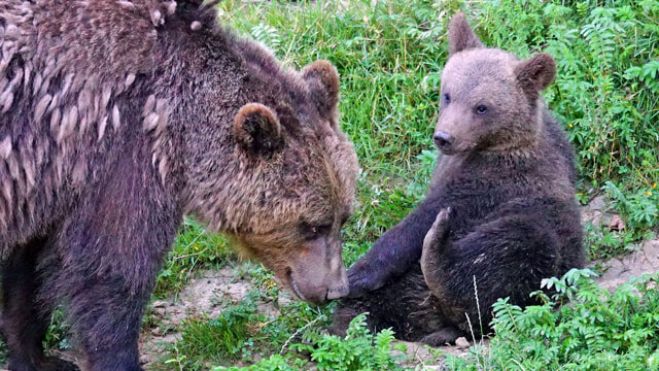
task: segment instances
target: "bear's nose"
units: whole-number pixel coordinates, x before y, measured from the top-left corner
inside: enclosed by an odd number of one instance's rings
[[[444,149],[450,147],[453,143],[455,138],[451,135],[445,132],[441,131],[438,131],[434,133],[433,138],[435,143],[440,149]]]

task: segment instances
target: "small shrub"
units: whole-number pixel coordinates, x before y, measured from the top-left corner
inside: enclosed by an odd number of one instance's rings
[[[303,354],[308,354],[316,369],[321,370],[343,371],[374,370],[396,370],[401,369],[390,354],[394,338],[392,330],[384,330],[377,334],[373,334],[367,329],[365,313],[353,319],[344,338],[336,336],[311,332],[307,333],[305,341],[292,344],[290,349]],[[299,358],[295,359],[278,355],[274,355],[251,366],[242,368],[234,367],[227,370],[250,370],[254,371],[269,370],[295,370],[308,367],[304,367],[306,362]],[[216,370],[224,370],[227,368],[216,368]]]
[[[449,356],[447,363],[451,369],[543,369],[616,370],[657,369],[659,362],[657,350],[659,343],[659,274],[648,275],[635,279],[611,293],[599,287],[593,279],[594,273],[589,270],[573,269],[560,278],[543,279],[542,288],[546,290],[533,293],[545,304],[532,306],[523,309],[509,303],[507,299],[501,299],[493,305],[495,316],[492,322],[496,335],[491,341],[488,349],[481,349],[465,359]]]
[[[659,225],[659,192],[655,183],[647,189],[640,189],[635,192],[626,193],[622,191],[620,187],[610,181],[606,181],[604,188],[612,202],[614,207],[622,213],[627,223],[626,227],[634,231],[642,231]]]
[[[312,345],[302,344],[296,344],[293,348],[299,351],[308,351],[312,359],[319,370],[354,371],[359,370],[393,370],[399,368],[390,354],[391,344],[394,339],[393,331],[386,329],[374,335],[366,328],[366,314],[361,314],[353,319],[350,324],[345,338],[329,335],[324,335],[314,339]]]

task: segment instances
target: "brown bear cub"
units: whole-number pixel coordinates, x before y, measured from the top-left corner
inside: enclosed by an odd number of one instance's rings
[[[352,299],[342,301],[335,314],[333,329],[342,333],[351,318],[361,312],[369,312],[368,323],[374,329],[392,327],[399,338],[436,345],[453,342],[457,337],[469,334],[471,322],[475,333],[487,333],[492,314],[491,306],[499,298],[510,297],[510,302],[522,306],[534,303],[529,293],[538,289],[543,278],[561,275],[570,269],[584,265],[579,209],[575,199],[575,168],[572,150],[564,132],[546,109],[539,93],[555,79],[555,63],[549,55],[539,54],[522,61],[502,50],[483,47],[461,13],[451,20],[449,31],[449,58],[442,75],[440,113],[433,139],[442,153],[426,198],[405,220],[382,236],[375,245],[349,272]]]
[[[3,299],[1,328],[9,350],[8,367],[13,370],[52,370],[75,369],[75,365],[43,355],[42,343],[54,306],[63,304],[83,358],[81,367],[88,370],[139,370],[138,339],[141,317],[155,283],[156,276],[185,213],[194,215],[214,230],[227,233],[239,242],[246,252],[260,260],[302,299],[316,303],[348,294],[348,281],[341,257],[340,229],[352,210],[358,165],[353,147],[338,127],[339,78],[332,64],[320,60],[298,72],[282,67],[268,50],[216,25],[215,1],[105,0],[83,1],[39,0],[3,0],[0,4],[0,251]]]

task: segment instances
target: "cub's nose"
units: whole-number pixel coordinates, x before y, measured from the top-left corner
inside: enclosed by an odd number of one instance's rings
[[[439,149],[446,149],[451,147],[455,139],[453,136],[445,132],[441,131],[436,131],[433,136],[433,139],[436,145]]]

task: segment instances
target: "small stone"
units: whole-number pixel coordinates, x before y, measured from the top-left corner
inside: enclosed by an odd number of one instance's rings
[[[621,217],[616,214],[612,216],[612,217],[608,224],[609,229],[612,231],[621,231],[625,229],[625,224]]]
[[[459,337],[458,339],[457,337],[455,344],[457,348],[461,349],[465,349],[470,347],[470,344],[465,337]]]
[[[595,210],[600,211],[605,210],[606,206],[605,196],[597,196],[589,202],[588,207],[591,210]]]
[[[152,308],[163,308],[167,306],[167,302],[163,300],[157,300],[152,303]]]

